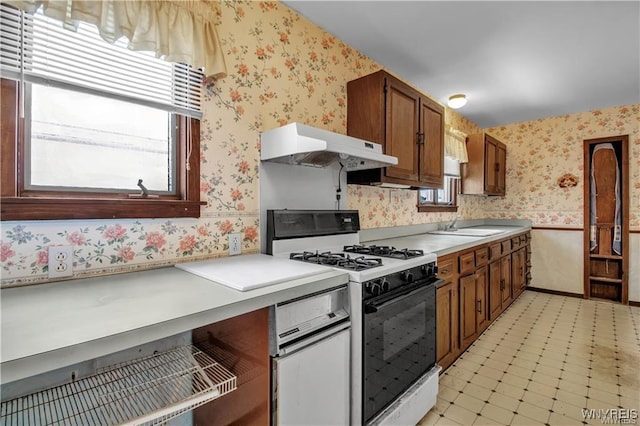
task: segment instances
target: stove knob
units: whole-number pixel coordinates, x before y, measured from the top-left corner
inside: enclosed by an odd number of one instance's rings
[[[406,272],[404,272],[401,273],[401,279],[410,283],[413,282],[413,273],[404,271]]]
[[[381,294],[381,285],[377,283],[373,283],[371,286],[370,292],[375,296],[377,296]]]
[[[429,274],[430,269],[430,265],[422,265],[421,267],[421,271],[423,276],[428,276]]]
[[[381,284],[380,283],[381,289],[381,290],[383,293],[389,291],[390,289],[390,285],[388,281],[384,278],[383,277]]]

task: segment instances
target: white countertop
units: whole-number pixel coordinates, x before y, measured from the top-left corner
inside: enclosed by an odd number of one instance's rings
[[[1,380],[5,383],[73,364],[160,339],[310,293],[348,283],[348,273],[329,268],[314,275],[295,279],[247,291],[238,291],[173,267],[159,269],[0,290],[1,322]],[[245,268],[252,268],[252,262],[266,255],[246,256]]]
[[[492,225],[487,225],[487,228],[494,229],[500,229],[504,232],[485,237],[461,236],[453,234],[449,235],[423,233],[411,235],[406,235],[375,240],[366,241],[367,244],[384,245],[390,245],[399,248],[421,249],[426,252],[435,253],[438,257],[490,242],[500,240],[531,230],[531,226],[521,225],[508,226],[506,225]],[[481,228],[478,225],[473,228]]]
[[[1,381],[6,383],[161,339],[248,312],[307,294],[348,283],[348,272],[328,268],[324,272],[246,291],[239,291],[172,267],[151,270],[0,290],[1,349],[0,356]],[[394,236],[395,229],[373,230],[373,235],[386,237],[374,240],[366,240],[367,244],[392,245],[399,248],[421,249],[440,256],[528,231],[532,227],[520,223],[516,226],[491,224],[491,229],[504,228],[503,233],[485,237],[428,234],[423,232],[410,235],[404,227],[401,235]],[[243,258],[243,267],[254,268],[259,264],[264,268],[263,255],[251,255],[234,258],[234,263]]]

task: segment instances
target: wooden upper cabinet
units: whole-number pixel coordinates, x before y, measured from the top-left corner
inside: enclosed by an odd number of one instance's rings
[[[387,167],[385,176],[413,181],[418,181],[420,176],[419,163],[419,127],[420,95],[408,86],[396,79],[389,76],[386,79],[386,131],[384,145],[384,153],[398,158],[398,165]]]
[[[444,169],[444,113],[443,109],[440,105],[426,97],[422,97],[420,107],[420,126],[421,130],[420,151],[420,182],[427,184],[433,187],[442,187],[443,183]]]
[[[486,133],[475,134],[469,135],[467,139],[467,147],[469,162],[462,164],[462,193],[473,195],[493,195],[504,196],[506,187],[506,146],[501,142]]]
[[[348,173],[348,183],[361,184],[377,184],[386,183],[431,188],[442,188],[444,173],[444,107],[383,70],[347,83],[347,135],[381,144],[385,154],[398,157],[398,165],[377,169],[352,171]]]

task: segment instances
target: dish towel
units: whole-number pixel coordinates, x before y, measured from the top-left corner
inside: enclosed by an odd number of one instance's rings
[[[615,193],[616,199],[612,248],[613,252],[619,255],[622,255],[621,238],[621,199],[620,176],[620,170],[613,145],[609,143],[597,144],[593,151],[591,164],[590,179],[591,192],[590,199],[590,251],[593,251],[597,246],[597,240],[596,211],[596,189],[594,173],[594,164],[593,159],[594,155],[598,150],[605,149],[609,149],[613,150],[613,154],[616,159],[616,174]]]

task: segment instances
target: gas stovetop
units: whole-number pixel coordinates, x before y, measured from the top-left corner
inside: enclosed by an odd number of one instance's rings
[[[340,252],[333,252],[329,251],[323,252],[317,251],[313,252],[309,251],[303,251],[305,252],[291,253],[289,254],[290,259],[330,266],[356,271],[366,270],[382,266],[382,259],[362,256],[352,256],[348,254]]]
[[[267,221],[266,252],[275,256],[286,257],[297,262],[308,262],[344,270],[348,272],[351,282],[361,283],[402,272],[409,276],[411,268],[418,268],[418,273],[413,272],[413,276],[423,276],[423,265],[426,272],[433,271],[428,265],[436,262],[436,255],[419,250],[380,245],[365,245],[359,241],[359,217],[357,211],[313,210],[267,210]]]
[[[370,245],[370,246],[358,244],[359,245],[354,245],[344,246],[343,250],[344,252],[383,257],[402,259],[408,259],[423,256],[424,254],[423,250],[409,249],[406,248],[402,249],[398,249],[392,246],[386,246]]]
[[[368,246],[361,244],[348,244],[342,246],[342,250],[330,247],[323,249],[288,252],[288,257],[293,260],[344,269],[348,271],[352,281],[362,282],[419,267],[436,261],[435,254],[425,253],[421,250],[399,249],[389,246]]]

